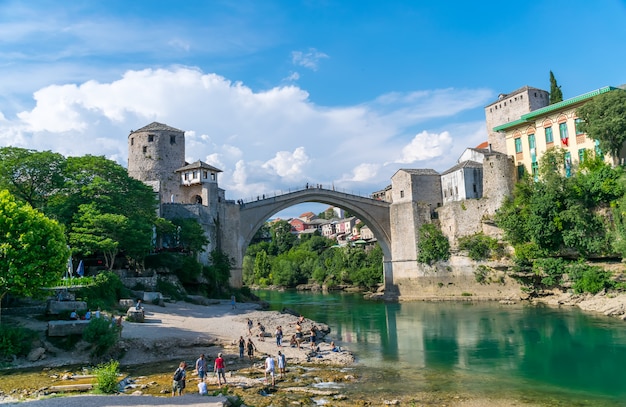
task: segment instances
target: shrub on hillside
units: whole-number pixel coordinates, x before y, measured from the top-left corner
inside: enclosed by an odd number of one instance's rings
[[[14,327],[4,324],[0,326],[0,359],[7,360],[11,359],[13,355],[18,356],[25,356],[31,351],[32,339],[35,335],[34,331],[21,327]]]
[[[597,293],[604,289],[609,289],[615,286],[614,280],[611,280],[611,273],[596,266],[582,265],[578,267],[573,268],[569,274],[574,283],[573,288],[576,293],[582,293],[587,292],[593,294]]]
[[[83,332],[83,339],[88,342],[94,345],[94,349],[93,354],[96,356],[102,356],[117,343],[119,336],[119,327],[115,326],[112,326],[111,321],[104,318],[93,318],[85,328]]]
[[[421,263],[431,265],[438,261],[447,261],[450,257],[450,245],[448,239],[443,234],[440,229],[433,224],[424,224],[419,230],[418,253],[418,262]]]
[[[125,287],[117,274],[107,271],[99,274],[95,277],[92,284],[86,287],[81,288],[77,293],[78,297],[87,302],[89,308],[94,309],[98,308],[107,309],[113,308],[117,305],[120,298],[126,298],[130,297],[130,291]]]
[[[492,238],[487,236],[482,233],[478,233],[473,235],[461,237],[459,240],[459,249],[468,251],[468,256],[473,260],[478,261],[488,259],[494,257],[501,257],[503,253],[502,246],[498,243],[497,239]]]

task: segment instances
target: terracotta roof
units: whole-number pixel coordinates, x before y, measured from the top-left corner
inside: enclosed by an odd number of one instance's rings
[[[174,128],[165,124],[156,122],[153,122],[135,131],[131,131],[130,135],[131,134],[139,132],[158,131],[164,131],[179,132],[184,133],[184,131],[179,129]]]
[[[223,171],[217,168],[205,163],[201,161],[196,161],[196,162],[189,164],[186,165],[176,170],[176,172],[181,172],[196,169],[206,169],[215,172],[223,172]]]
[[[474,148],[476,149],[488,149],[489,145],[488,141],[485,141]]]

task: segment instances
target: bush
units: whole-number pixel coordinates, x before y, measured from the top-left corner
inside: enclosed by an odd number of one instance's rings
[[[474,235],[461,237],[459,240],[459,249],[468,251],[468,255],[471,259],[476,261],[483,260],[493,257],[498,257],[502,256],[503,249],[496,239],[488,237],[482,233],[478,233]]]
[[[118,385],[119,363],[120,362],[112,360],[107,363],[101,364],[95,369],[96,381],[96,390],[99,392],[109,394],[116,393],[118,390]]]
[[[174,284],[166,280],[159,278],[157,281],[156,287],[157,291],[162,292],[163,296],[168,297],[176,301],[184,300],[185,294],[186,293],[182,293],[180,289]]]
[[[89,323],[83,332],[83,339],[95,346],[94,353],[95,356],[102,356],[112,347],[117,343],[119,336],[119,327],[115,326],[112,326],[111,321],[104,318],[94,318]]]
[[[611,273],[596,266],[588,266],[584,268],[578,269],[578,275],[570,274],[570,276],[574,281],[573,288],[576,293],[582,293],[587,292],[593,294],[595,294],[604,289],[612,288],[615,284],[611,279]]]
[[[109,309],[113,308],[117,305],[120,298],[125,298],[130,296],[130,292],[123,284],[117,274],[109,271],[100,273],[96,276],[91,285],[80,289],[77,293],[77,297],[81,298],[87,302],[89,308],[94,309],[98,308],[105,309]]]
[[[541,277],[541,283],[547,287],[553,287],[561,284],[562,280],[562,276],[566,273],[566,262],[561,258],[544,258],[535,260],[532,269],[535,274]]]
[[[32,338],[36,335],[34,331],[20,327],[12,327],[4,325],[0,325],[0,359],[9,360],[13,355],[18,356],[25,356],[30,352],[32,344]]]
[[[438,261],[444,261],[450,259],[450,245],[448,239],[443,234],[440,229],[433,224],[429,223],[421,226],[419,230],[418,253],[418,261],[419,263],[431,265]]]

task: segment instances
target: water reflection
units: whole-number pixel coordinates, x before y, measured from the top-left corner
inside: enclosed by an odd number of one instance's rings
[[[410,380],[412,391],[438,391],[495,394],[503,391],[527,396],[531,394],[540,399],[547,397],[567,400],[571,398],[616,403],[626,395],[624,366],[626,362],[626,332],[623,322],[584,314],[575,309],[564,310],[542,307],[485,303],[410,303],[388,304],[365,301],[358,295],[262,291],[258,293],[273,309],[292,308],[312,319],[326,322],[332,329],[331,336],[356,352],[365,369],[365,387],[358,391],[406,391],[406,380]]]

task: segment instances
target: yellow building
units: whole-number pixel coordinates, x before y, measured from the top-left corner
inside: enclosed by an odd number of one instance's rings
[[[576,110],[594,97],[601,94],[617,89],[613,87],[605,87],[523,114],[519,119],[493,128],[494,131],[504,133],[507,153],[514,158],[518,179],[525,173],[531,173],[535,179],[538,175],[538,162],[542,155],[549,149],[555,147],[562,147],[566,152],[564,172],[566,176],[570,175],[573,167],[577,166],[583,158],[585,151],[594,151],[599,154],[598,143],[581,132],[578,125],[580,121],[576,114]]]

